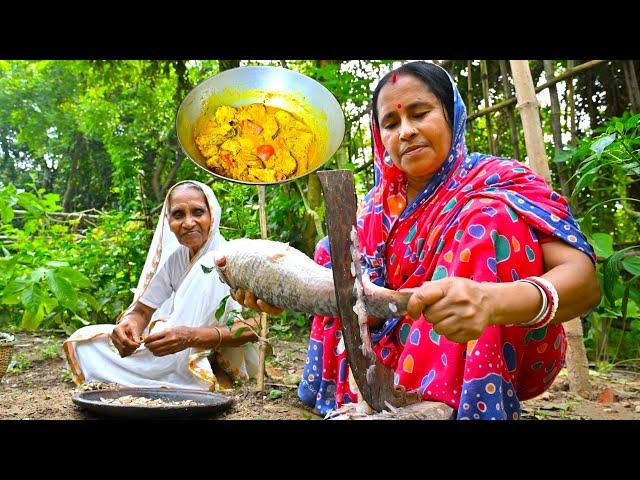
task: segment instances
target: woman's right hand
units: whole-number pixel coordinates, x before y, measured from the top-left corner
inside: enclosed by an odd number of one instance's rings
[[[263,312],[272,315],[278,315],[284,311],[284,309],[276,307],[260,299],[257,299],[253,293],[242,289],[238,289],[234,291],[229,292],[233,298],[244,307],[259,313]],[[226,263],[226,258],[223,256],[215,258],[216,265],[219,267],[225,267]]]
[[[111,337],[112,342],[119,352],[121,357],[127,357],[137,350],[141,344],[140,335],[141,334],[139,322],[135,320],[135,315],[128,314],[115,326],[112,332]]]

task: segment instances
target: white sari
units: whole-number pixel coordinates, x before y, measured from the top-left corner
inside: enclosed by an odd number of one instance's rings
[[[202,389],[212,391],[221,389],[207,358],[211,350],[188,348],[177,353],[157,358],[143,345],[130,356],[122,358],[110,339],[114,324],[84,326],[72,334],[63,345],[75,383],[92,382],[114,383],[129,387],[160,387]],[[230,297],[226,302],[224,314],[217,320],[215,314],[223,299],[229,295],[229,287],[219,279],[215,269],[210,269],[214,264],[214,251],[226,242],[219,230],[221,209],[211,189],[202,183],[189,181],[198,185],[206,196],[212,219],[210,231],[206,243],[181,272],[171,272],[179,281],[173,292],[155,312],[143,335],[178,326],[195,327],[225,326],[228,317],[234,311],[241,311],[241,306]],[[160,271],[174,252],[181,254],[178,250],[187,248],[179,243],[175,235],[170,231],[168,219],[168,200],[171,190],[167,194],[147,257],[131,304],[123,314],[130,311],[151,285],[156,273]],[[255,344],[248,343],[242,346],[217,349],[215,353],[218,365],[235,380],[246,381],[258,373],[258,353]],[[201,267],[206,265],[208,273]]]

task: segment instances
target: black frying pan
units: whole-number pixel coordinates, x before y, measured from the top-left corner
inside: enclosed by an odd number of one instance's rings
[[[170,417],[187,419],[195,417],[212,416],[229,408],[233,404],[233,399],[222,394],[196,390],[159,388],[122,388],[111,390],[98,390],[75,393],[72,397],[73,403],[85,410],[101,415],[113,417],[148,418]],[[150,407],[135,405],[122,405],[103,402],[101,398],[109,399],[122,397],[128,395],[156,399],[160,399],[165,402],[175,402],[187,400],[192,400],[198,404],[189,406],[171,406]]]

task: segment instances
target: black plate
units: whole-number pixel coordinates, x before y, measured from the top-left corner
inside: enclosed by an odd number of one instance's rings
[[[222,394],[195,390],[159,388],[122,388],[111,390],[98,390],[75,393],[72,397],[72,401],[81,408],[100,415],[115,417],[144,418],[172,417],[187,418],[207,416],[212,416],[229,408],[233,404],[233,399]],[[103,402],[101,398],[109,399],[122,397],[128,395],[156,399],[160,399],[166,402],[174,402],[188,400],[193,400],[199,404],[194,406],[177,406],[149,407],[130,405],[117,405]]]

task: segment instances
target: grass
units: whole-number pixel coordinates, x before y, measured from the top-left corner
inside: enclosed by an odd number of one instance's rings
[[[32,368],[32,365],[29,356],[26,352],[20,352],[13,355],[8,367],[7,371],[11,373],[20,373],[28,369]]]
[[[66,368],[63,370],[62,377],[63,382],[70,383],[74,383],[73,379],[73,375],[71,371],[67,368]]]

